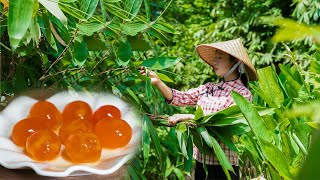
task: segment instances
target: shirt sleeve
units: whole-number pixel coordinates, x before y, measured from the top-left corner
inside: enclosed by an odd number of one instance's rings
[[[175,106],[179,106],[179,107],[183,106],[187,106],[196,105],[198,101],[200,95],[207,93],[208,86],[208,82],[207,84],[201,85],[199,87],[190,89],[184,92],[174,89],[172,89],[173,99],[169,101],[165,101],[169,104]]]
[[[248,89],[244,87],[245,88],[237,89],[233,90],[235,91],[244,97],[249,101],[252,102],[252,93]],[[230,94],[229,98],[226,103],[226,107],[231,107],[229,106],[235,105],[235,103],[231,95]]]

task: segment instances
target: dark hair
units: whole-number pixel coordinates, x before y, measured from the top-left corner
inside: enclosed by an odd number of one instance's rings
[[[243,83],[246,88],[248,88],[248,79],[246,75],[247,74],[242,73],[244,74],[240,74],[240,79],[242,83]],[[237,58],[229,54],[230,60],[230,61],[237,62],[239,61]]]
[[[240,73],[240,79],[242,83],[243,83],[246,88],[248,88],[248,79],[246,75],[247,74],[242,73],[241,75]]]

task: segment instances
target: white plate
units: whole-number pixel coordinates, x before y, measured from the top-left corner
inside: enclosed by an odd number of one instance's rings
[[[92,107],[93,111],[104,105],[113,105],[119,108],[122,113],[122,119],[129,123],[132,128],[133,135],[129,143],[125,147],[114,150],[109,150],[103,149],[100,160],[94,163],[78,164],[73,164],[61,158],[61,155],[55,160],[48,162],[36,162],[23,153],[23,149],[15,145],[10,138],[12,129],[15,123],[28,116],[29,111],[31,107],[37,100],[26,96],[21,96],[13,100],[0,114],[0,164],[5,167],[10,169],[31,168],[39,175],[57,177],[74,176],[88,174],[97,174],[104,175],[114,173],[124,164],[134,156],[140,143],[141,135],[141,118],[138,112],[129,104],[117,97],[111,94],[101,93],[75,93],[61,92],[47,99],[47,101],[52,102],[61,112],[65,105],[76,100],[81,100],[87,102]]]

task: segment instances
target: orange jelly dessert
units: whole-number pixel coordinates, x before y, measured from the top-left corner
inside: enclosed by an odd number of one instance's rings
[[[95,125],[94,129],[94,133],[98,136],[100,141],[103,148],[107,148],[112,149],[120,148],[128,144],[131,139],[132,135],[132,129],[129,124],[125,121],[120,119],[102,119]]]
[[[65,144],[65,142],[67,139],[69,135],[76,133],[81,133],[79,132],[86,133],[92,133],[93,131],[93,126],[91,121],[87,121],[80,119],[78,119],[66,124],[63,124],[59,131],[59,136],[62,143]]]
[[[65,152],[68,158],[71,162],[76,163],[87,163],[96,161],[100,159],[102,148],[100,142],[98,138],[95,134],[91,133],[77,133],[70,135],[67,139],[65,143]]]
[[[58,136],[53,132],[49,130],[41,130],[34,133],[27,139],[26,144],[26,151],[29,156],[33,159],[39,161],[49,161],[54,159],[58,157],[59,153],[60,153],[61,143]]]
[[[87,120],[91,121],[93,112],[92,111],[91,107],[85,102],[83,101],[75,101],[66,105],[64,109],[63,110],[62,115],[63,119],[63,123],[66,124],[78,119]]]
[[[18,146],[25,147],[27,138],[37,131],[45,129],[47,129],[46,125],[42,123],[41,124],[41,119],[37,118],[27,118],[22,120],[21,120],[17,123],[14,125],[11,137],[14,143]]]
[[[93,115],[93,124],[95,125],[99,121],[102,119],[119,119],[121,118],[121,114],[120,110],[116,107],[112,105],[104,105],[95,111]]]
[[[62,121],[62,116],[59,110],[57,109],[55,105],[47,101],[41,100],[37,102],[31,107],[31,109],[29,115],[29,117],[39,117],[44,119],[45,123],[50,130],[54,130],[58,129]]]

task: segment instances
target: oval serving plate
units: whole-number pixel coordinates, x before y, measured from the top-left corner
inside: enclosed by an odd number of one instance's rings
[[[31,107],[38,100],[25,96],[21,96],[13,100],[0,114],[0,164],[5,167],[11,169],[31,168],[39,175],[56,177],[77,176],[89,174],[94,174],[105,175],[114,173],[118,170],[129,160],[134,157],[140,142],[141,136],[141,128],[140,124],[141,117],[134,107],[114,95],[105,93],[83,93],[85,92],[75,93],[61,92],[45,100],[52,103],[61,111],[63,110],[64,106],[73,101],[80,100],[87,102],[91,107],[93,111],[97,110],[100,107],[107,104],[116,106],[122,112],[122,119],[129,123],[133,132],[131,140],[125,147],[113,150],[103,149],[100,160],[94,163],[78,164],[74,164],[65,160],[61,157],[62,149],[60,152],[60,156],[55,160],[47,162],[38,162],[33,160],[23,153],[23,149],[14,144],[10,137],[12,129],[15,123],[28,116],[29,111]]]

